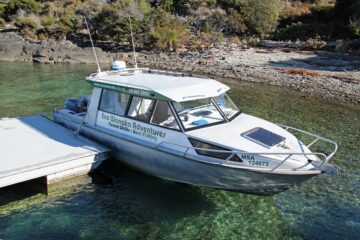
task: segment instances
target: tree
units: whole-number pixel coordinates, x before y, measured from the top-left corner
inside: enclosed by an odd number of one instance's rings
[[[147,19],[145,19],[141,12],[134,13],[134,7],[136,8],[139,6],[130,5],[130,8],[121,8],[118,6],[110,4],[103,7],[102,9],[94,19],[92,26],[97,30],[97,39],[106,40],[112,40],[118,43],[131,42],[130,27],[129,21],[129,17],[131,18],[132,28],[137,43],[142,42],[143,45],[147,36],[149,32],[148,25],[146,23]]]
[[[271,32],[276,28],[278,22],[279,14],[279,0],[269,0],[265,1],[261,0],[243,0],[239,1],[241,6],[241,11],[245,21],[247,28],[250,33],[256,34],[262,36],[262,37]]]
[[[175,17],[169,13],[163,10],[156,10],[158,11],[153,11],[151,16],[149,16],[150,21],[152,25],[152,29],[150,33],[152,43],[155,47],[163,50],[167,50],[172,51],[180,47],[186,43],[189,39],[189,35],[188,26],[184,22],[180,21]]]

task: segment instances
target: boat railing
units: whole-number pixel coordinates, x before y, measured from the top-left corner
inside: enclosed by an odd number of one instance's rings
[[[281,124],[277,124],[281,127],[288,131],[291,131],[299,133],[313,138],[313,140],[305,146],[310,150],[315,144],[320,142],[324,142],[333,146],[333,147],[332,151],[328,154],[324,155],[326,156],[324,164],[325,163],[326,163],[334,156],[338,149],[338,146],[336,142],[321,136],[316,134],[312,133],[293,127]]]
[[[288,170],[295,170],[293,171],[299,170],[314,161],[309,159],[309,156],[317,156],[320,163],[319,165],[314,165],[315,170],[321,170],[321,167],[326,163],[327,157],[326,153],[316,152],[308,152],[310,153],[302,152],[270,152],[272,153],[266,152],[248,152],[236,150],[221,150],[205,148],[202,148],[186,146],[180,144],[172,143],[166,141],[162,141],[154,148],[159,149],[163,144],[173,145],[179,147],[184,148],[184,153],[183,151],[182,157],[188,156],[190,150],[208,152],[215,153],[230,154],[226,159],[223,159],[223,164],[227,164],[230,165],[237,161],[230,160],[236,155],[241,158],[241,155],[247,155],[251,156],[264,157],[269,156],[270,158],[275,156],[279,157],[280,156],[285,156],[282,160],[273,167],[268,170],[274,171],[286,162],[290,160],[295,160],[291,157],[296,156],[303,156],[308,159],[308,163],[304,164],[303,166],[294,168]],[[252,170],[257,167],[251,166]],[[260,168],[258,169],[264,170],[264,168]],[[235,164],[233,165],[240,166]],[[274,160],[274,158],[271,159]]]
[[[145,68],[124,68],[126,69],[105,71],[100,73],[94,73],[90,74],[88,78],[96,78],[101,80],[101,76],[115,76],[113,75],[125,76],[131,74],[133,74],[140,71],[141,72],[151,74],[155,74],[172,76],[181,77],[189,77],[204,78],[208,78],[208,77],[200,75],[190,73],[178,72],[173,71],[161,70]]]
[[[305,157],[309,161],[304,165],[290,170],[299,170],[314,161],[314,156],[319,163],[320,164],[314,165],[315,170],[321,170],[321,167],[329,161],[333,157],[336,152],[338,148],[337,143],[331,140],[309,132],[303,130],[288,126],[278,124],[287,130],[291,130],[314,138],[315,139],[305,146],[311,151],[311,147],[317,142],[322,141],[330,144],[334,147],[331,152],[327,154],[323,152],[263,152],[250,152],[235,150],[221,150],[205,148],[201,148],[181,145],[181,144],[172,143],[165,141],[159,143],[155,148],[160,148],[162,145],[167,144],[179,147],[184,149],[183,158],[187,156],[190,150],[207,152],[216,153],[229,154],[226,159],[225,158],[223,164],[230,164],[237,161],[230,160],[236,155],[241,157],[241,155],[247,155],[261,157],[270,157],[273,161],[277,157],[276,161],[281,161],[269,170],[274,171],[284,164],[290,160],[297,160],[291,157],[296,156],[301,156]],[[299,142],[301,147],[303,143]],[[278,156],[282,156],[280,160]],[[262,170],[265,168],[261,168]]]

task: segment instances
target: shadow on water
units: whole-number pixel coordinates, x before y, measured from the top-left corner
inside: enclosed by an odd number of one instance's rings
[[[165,220],[169,220],[198,214],[203,211],[210,211],[214,208],[211,202],[204,198],[198,188],[184,184],[172,182],[164,180],[138,172],[123,165],[119,164],[113,160],[105,162],[97,171],[102,175],[106,175],[112,179],[112,184],[105,186],[98,190],[100,194],[116,196],[109,201],[101,205],[104,212],[112,215],[115,209],[120,214],[114,217],[126,222],[141,222],[159,219]]]
[[[26,182],[17,184],[3,188],[0,189],[0,206],[2,206],[11,203],[11,202],[20,201],[24,199],[32,197],[40,193],[46,194],[46,190],[44,187],[44,180],[43,178],[39,178],[37,179],[31,180]]]
[[[81,177],[76,184],[62,186],[60,191],[54,190],[48,193],[49,202],[54,201],[63,201],[76,202],[87,209],[101,202],[98,207],[102,216],[106,218],[111,217],[111,221],[116,221],[135,224],[144,223],[159,219],[163,220],[181,218],[195,214],[196,215],[203,211],[211,211],[213,207],[212,203],[202,196],[198,188],[183,184],[171,182],[144,174],[120,164],[111,159],[104,162],[96,171],[91,174],[90,181],[84,181]],[[23,183],[10,186],[0,190],[0,205],[5,205],[9,203],[22,201],[41,193],[45,198],[47,193],[43,177],[34,180]],[[86,202],[87,196],[88,193],[91,198],[91,202]],[[31,207],[31,201],[26,203]],[[33,202],[36,206],[37,201]]]

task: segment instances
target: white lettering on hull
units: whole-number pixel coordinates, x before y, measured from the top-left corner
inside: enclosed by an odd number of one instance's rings
[[[118,132],[142,138],[145,140],[149,140],[157,142],[163,140],[166,136],[168,130],[155,126],[119,116],[104,112],[100,111],[99,110],[97,120],[97,125],[110,129],[112,129]]]

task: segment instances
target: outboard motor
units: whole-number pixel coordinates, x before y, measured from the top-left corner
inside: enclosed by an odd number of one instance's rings
[[[81,99],[71,98],[67,98],[64,103],[64,107],[67,109],[72,111],[76,113],[80,113],[85,112],[87,111],[87,107],[90,100],[90,96],[83,96],[79,98]]]

